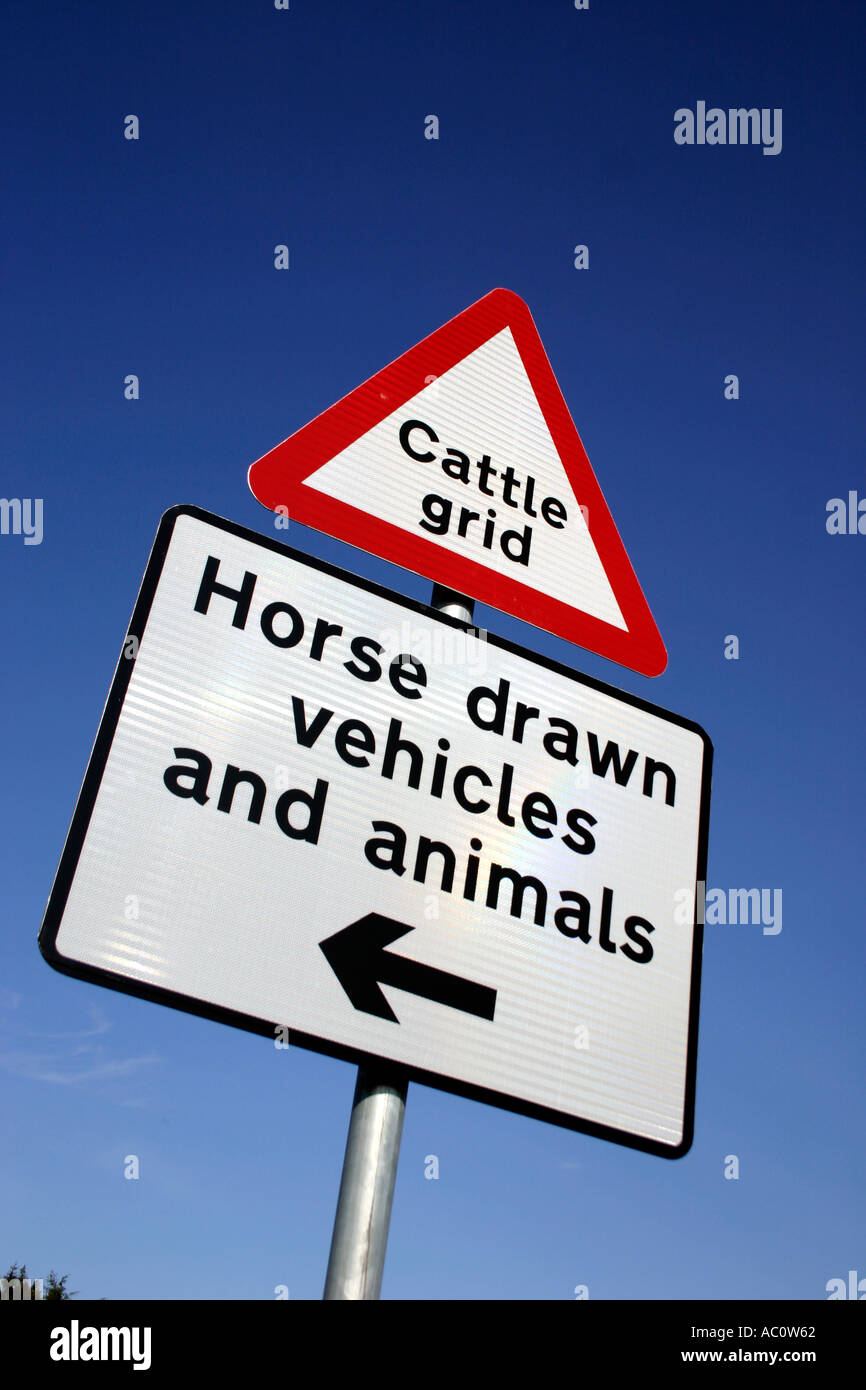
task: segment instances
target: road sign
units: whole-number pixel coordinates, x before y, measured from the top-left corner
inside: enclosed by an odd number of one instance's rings
[[[259,1032],[348,1059],[386,1059],[423,1082],[673,1157],[685,1152],[691,1137],[701,936],[695,913],[696,884],[704,880],[711,749],[697,725],[192,507],[179,507],[163,517],[126,638],[47,910],[39,944],[50,963],[67,973]]]
[[[389,560],[647,675],[658,675],[667,664],[664,646],[564,400],[526,303],[509,291],[496,288],[253,464],[249,471],[249,487],[263,505]]]

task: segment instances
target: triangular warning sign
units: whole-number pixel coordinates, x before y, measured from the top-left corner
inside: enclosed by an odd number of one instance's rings
[[[496,288],[253,464],[249,471],[249,487],[263,505],[427,577],[647,675],[659,675],[667,665],[665,649],[553,373],[527,305],[512,292]]]

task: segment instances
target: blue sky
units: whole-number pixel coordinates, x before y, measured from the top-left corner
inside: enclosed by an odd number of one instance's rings
[[[782,890],[784,924],[706,927],[694,1147],[675,1163],[421,1087],[410,1088],[382,1297],[569,1299],[579,1283],[595,1298],[823,1298],[828,1279],[866,1268],[863,1187],[864,572],[866,535],[828,535],[828,499],[866,493],[861,421],[863,140],[855,56],[866,36],[860,6],[736,0],[713,10],[690,3],[497,3],[370,6],[254,3],[10,10],[4,253],[8,334],[2,496],[44,499],[43,543],[0,535],[5,718],[0,1093],[7,1135],[0,1157],[0,1260],[67,1273],[80,1296],[267,1299],[284,1283],[295,1299],[321,1296],[355,1071],[352,1066],[56,975],[41,959],[35,938],[159,515],[186,501],[273,536],[270,518],[246,488],[248,464],[456,313],[500,284],[525,298],[669,652],[667,672],[652,681],[479,605],[476,621],[492,631],[700,722],[715,744],[708,885]],[[783,110],[782,149],[675,144],[674,111],[698,104]],[[295,524],[289,543],[425,602],[429,582]],[[140,1155],[141,1179],[123,1180],[128,1153]],[[140,376],[140,400],[123,399],[126,374]],[[290,270],[273,269],[277,243],[290,246]],[[140,140],[123,138],[127,114],[139,115]],[[574,245],[589,246],[589,269],[574,269]],[[423,138],[427,114],[439,115],[439,140]],[[439,1180],[424,1179],[426,1155],[439,1156]],[[729,373],[739,376],[739,400],[724,399]],[[722,1176],[729,1154],[739,1156],[739,1179]],[[723,655],[730,634],[739,637],[739,660]]]

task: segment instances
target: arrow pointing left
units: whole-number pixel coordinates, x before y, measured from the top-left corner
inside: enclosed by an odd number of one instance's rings
[[[373,911],[319,944],[340,984],[356,1009],[392,1021],[400,1023],[379,986],[385,984],[461,1011],[492,1021],[496,1002],[496,990],[424,964],[387,952],[386,947],[415,929]]]

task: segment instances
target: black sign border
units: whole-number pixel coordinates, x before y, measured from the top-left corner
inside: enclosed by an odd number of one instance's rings
[[[696,893],[682,1141],[676,1147],[572,1116],[530,1102],[294,1030],[283,1022],[267,1021],[73,960],[57,951],[56,940],[135,662],[123,654],[131,637],[141,641],[178,517],[188,516],[396,604],[423,617],[463,630],[472,626],[368,580],[350,574],[329,563],[293,549],[280,542],[193,505],[180,504],[167,510],[161,519],[122,648],[46,908],[38,943],[47,964],[64,974],[221,1023],[272,1038],[277,1027],[288,1026],[290,1044],[366,1067],[374,1066],[390,1079],[408,1080],[665,1158],[682,1158],[691,1147],[694,1131],[697,1044],[703,929]],[[696,876],[699,885],[706,882],[713,745],[705,731],[696,723],[488,632],[485,639],[489,644],[699,735],[704,748]]]

